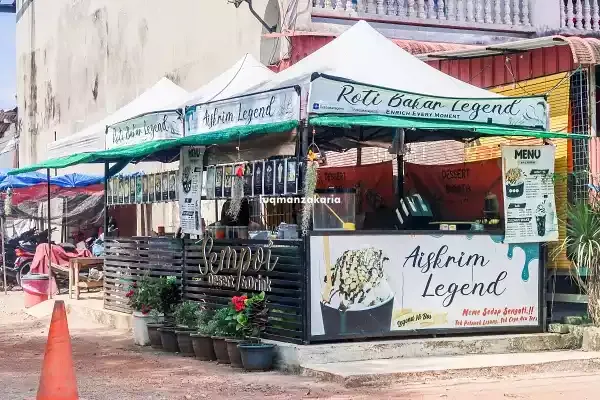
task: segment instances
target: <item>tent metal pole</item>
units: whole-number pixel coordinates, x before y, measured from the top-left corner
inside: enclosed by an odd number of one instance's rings
[[[6,296],[8,294],[7,285],[6,267],[5,246],[5,218],[2,214],[2,216],[0,216],[0,231],[2,243],[2,253],[3,275],[3,282],[4,292]]]
[[[52,241],[51,218],[51,199],[50,176],[50,170],[48,167],[47,172],[47,222],[48,228],[47,226],[48,232],[48,263],[49,285],[49,299],[52,299],[52,294],[53,296],[52,289],[53,285],[51,264],[52,250]]]
[[[107,202],[108,200],[108,190],[107,192],[108,187],[109,173],[110,166],[107,161],[104,165],[104,205],[103,210],[104,214],[103,218],[104,222],[104,230],[103,228],[104,236],[104,240],[106,241],[108,234],[108,226],[109,222]]]

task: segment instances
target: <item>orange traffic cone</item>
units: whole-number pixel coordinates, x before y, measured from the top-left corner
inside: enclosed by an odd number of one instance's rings
[[[65,306],[64,301],[56,301],[54,306],[43,363],[39,387],[37,394],[36,400],[78,400],[78,393],[72,357],[72,351]]]

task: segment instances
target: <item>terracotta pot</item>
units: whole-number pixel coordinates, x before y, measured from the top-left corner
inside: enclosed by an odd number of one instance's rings
[[[197,359],[203,361],[216,361],[217,359],[214,349],[212,337],[208,336],[197,333],[191,333],[190,336],[194,352]]]
[[[218,363],[225,364],[230,364],[229,354],[228,356],[226,341],[225,343],[226,338],[222,337],[212,337],[213,346],[214,350]]]

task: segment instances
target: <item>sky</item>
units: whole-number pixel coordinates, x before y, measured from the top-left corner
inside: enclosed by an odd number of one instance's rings
[[[10,109],[16,107],[16,49],[15,32],[16,26],[14,14],[8,14],[0,13],[0,109]]]

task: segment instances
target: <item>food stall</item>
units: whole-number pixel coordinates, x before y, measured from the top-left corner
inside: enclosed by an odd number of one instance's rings
[[[153,246],[152,239],[119,238],[107,247],[107,259],[119,273],[132,275],[133,269],[178,276],[185,297],[214,307],[226,304],[234,294],[265,290],[270,309],[266,338],[299,343],[411,335],[499,332],[539,332],[545,328],[543,243],[558,239],[552,178],[554,165],[553,146],[542,141],[583,136],[548,133],[547,103],[543,97],[502,97],[449,77],[404,52],[364,22],[358,23],[332,42],[286,70],[236,96],[205,101],[171,112],[183,126],[184,136],[151,140],[78,157],[68,163],[92,162],[117,163],[107,171],[107,176],[124,163],[143,159],[172,160],[179,156],[178,197],[183,240],[169,239]],[[484,185],[470,204],[473,215],[443,214],[444,198],[432,196],[418,184],[405,182],[405,149],[410,144],[449,140],[465,142],[481,136],[539,137],[540,145],[504,146],[492,187]],[[382,180],[372,198],[361,193],[361,184],[349,188],[323,182],[335,182],[339,171],[326,176],[326,152],[369,146],[386,147],[396,159],[395,183],[388,180],[394,175],[367,169],[362,175]],[[301,203],[301,211],[295,221],[286,221],[275,233],[253,225],[250,219],[243,217],[247,198]],[[204,227],[200,205],[204,200],[227,199],[230,204],[218,224]],[[453,180],[466,179],[472,166],[445,167],[445,177]],[[357,219],[357,202],[371,201],[372,218]],[[449,193],[468,200],[472,192],[460,184],[449,185]],[[113,310],[128,310],[117,289],[110,293]],[[68,162],[62,161],[21,169],[54,168]],[[105,288],[114,289],[120,278],[116,277]]]

